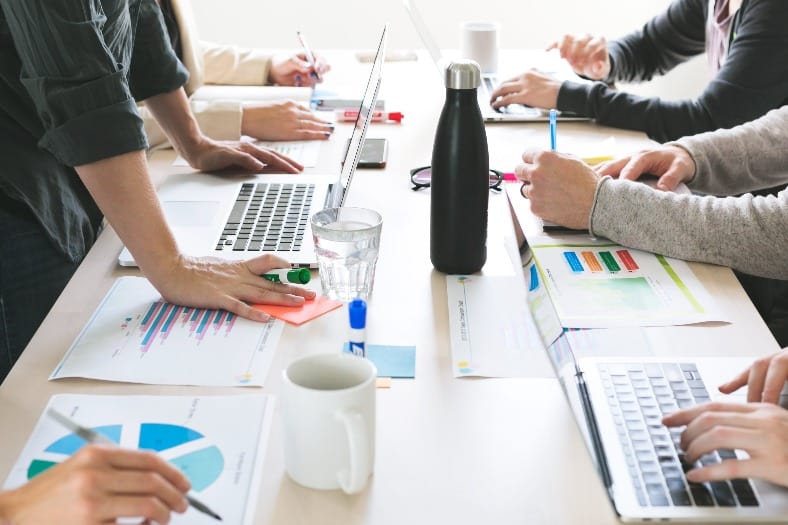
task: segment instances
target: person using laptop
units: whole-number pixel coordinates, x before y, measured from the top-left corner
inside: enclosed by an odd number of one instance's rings
[[[284,53],[272,54],[259,49],[239,47],[206,42],[199,39],[190,0],[158,0],[173,49],[190,74],[184,88],[189,97],[204,84],[256,86],[274,85],[287,86],[314,86],[330,69],[330,65],[318,54],[312,67],[303,53],[291,54]],[[193,112],[204,134],[218,140],[239,140],[243,134],[264,141],[327,140],[333,132],[333,125],[319,118],[305,106],[291,100],[275,101],[204,100],[191,104]],[[150,147],[167,144],[167,136],[150,113],[141,109]]]
[[[788,153],[784,146],[788,138],[788,105],[751,122],[733,128],[687,137],[662,147],[598,165],[596,171],[577,158],[549,151],[528,151],[515,171],[524,184],[520,193],[529,198],[532,212],[542,218],[570,228],[587,229],[595,236],[604,237],[621,244],[682,259],[724,265],[737,270],[739,276],[752,275],[769,279],[769,295],[757,297],[756,306],[781,346],[788,346],[788,228],[788,188],[775,195],[733,195],[788,183]],[[657,190],[632,181],[644,174],[658,175]],[[712,195],[680,195],[670,192],[682,181],[692,190]]]
[[[663,423],[670,427],[686,426],[681,439],[681,448],[685,451],[687,464],[693,464],[702,456],[719,449],[741,449],[748,453],[750,460],[729,460],[691,470],[686,475],[688,480],[696,483],[744,478],[757,478],[788,487],[788,410],[778,405],[780,394],[788,379],[788,347],[780,352],[759,360],[731,381],[719,387],[721,392],[728,394],[748,385],[748,403],[707,403],[678,411],[663,418]]]
[[[0,379],[4,378],[98,235],[103,214],[133,254],[145,274],[168,301],[189,306],[225,309],[246,318],[263,321],[269,317],[250,307],[248,303],[301,304],[315,293],[301,288],[272,283],[259,276],[272,268],[288,266],[286,260],[269,255],[236,262],[182,255],[164,217],[149,176],[145,155],[147,143],[135,101],[144,99],[176,147],[192,166],[209,171],[235,166],[245,170],[296,173],[303,167],[272,151],[241,143],[220,143],[203,136],[191,112],[182,86],[188,76],[172,51],[155,0],[85,0],[61,2],[42,0],[16,0],[1,3],[0,21],[0,154],[5,161],[0,173]]]
[[[63,525],[86,525],[98,523],[115,523],[122,518],[144,518],[146,523],[168,524],[173,512],[182,513],[189,507],[185,495],[190,489],[190,481],[179,469],[151,452],[91,445],[86,445],[69,459],[47,470],[17,489],[0,492],[0,523],[18,525],[58,524]]]
[[[785,30],[788,19],[788,3],[782,0],[674,0],[666,11],[647,22],[641,29],[608,44],[603,37],[565,37],[553,44],[579,75],[598,81],[593,83],[563,82],[534,70],[528,71],[501,84],[491,95],[492,105],[497,108],[517,103],[543,108],[554,108],[594,119],[597,123],[613,127],[642,131],[655,141],[664,142],[720,128],[728,128],[754,119],[788,102],[788,34]],[[673,100],[639,96],[615,89],[614,82],[642,82],[663,74],[693,57],[705,53],[708,60],[711,80],[696,98]]]

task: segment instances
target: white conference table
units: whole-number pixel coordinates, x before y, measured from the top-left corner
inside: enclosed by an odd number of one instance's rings
[[[266,454],[255,522],[261,524],[303,524],[506,523],[597,524],[618,522],[555,378],[486,379],[455,379],[452,375],[445,277],[432,269],[429,259],[429,190],[411,191],[408,169],[429,164],[434,131],[443,102],[443,90],[432,66],[422,54],[419,62],[386,63],[383,83],[387,109],[405,112],[403,125],[373,124],[368,137],[387,137],[390,148],[387,169],[357,171],[347,204],[373,208],[383,213],[384,223],[374,293],[370,301],[367,337],[369,343],[416,346],[416,380],[395,380],[391,389],[378,389],[377,450],[374,475],[364,493],[351,497],[336,491],[316,491],[300,487],[285,475],[283,460],[282,425],[277,412]],[[347,313],[342,308],[300,327],[286,326],[264,389],[243,389],[150,386],[81,380],[46,380],[116,277],[139,272],[115,265],[122,243],[109,228],[99,238],[0,389],[0,479],[7,475],[51,395],[59,393],[207,395],[281,392],[281,371],[290,361],[307,354],[338,351],[347,335]],[[778,351],[778,346],[729,269],[696,263],[690,265],[733,323],[646,329],[661,356],[756,356]],[[487,127],[491,166],[511,172],[523,148],[547,146],[547,124],[495,124]],[[563,139],[597,141],[614,135],[621,153],[643,148],[650,143],[642,134],[599,127],[590,123],[559,123],[559,150]],[[504,242],[514,242],[505,196],[491,194],[487,265],[508,264]],[[320,165],[311,171],[334,172],[351,125],[342,124],[322,151]],[[154,153],[150,163],[157,178],[184,168],[172,168],[173,151]],[[368,71],[345,53],[333,60],[335,75],[348,70],[364,77]]]

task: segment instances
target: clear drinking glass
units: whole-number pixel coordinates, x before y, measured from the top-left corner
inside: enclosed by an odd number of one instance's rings
[[[367,299],[372,291],[382,225],[382,218],[380,214],[372,210],[362,208],[343,207],[323,209],[311,216],[311,224],[318,261],[322,287],[324,294],[333,299],[347,302],[357,297]]]

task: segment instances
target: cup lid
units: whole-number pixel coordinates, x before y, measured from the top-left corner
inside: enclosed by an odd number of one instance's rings
[[[449,63],[445,75],[445,87],[452,89],[475,89],[479,87],[481,83],[481,72],[479,64],[473,60],[465,59],[456,59]]]

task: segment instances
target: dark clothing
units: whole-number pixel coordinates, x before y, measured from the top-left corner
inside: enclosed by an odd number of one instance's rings
[[[188,74],[172,52],[158,7],[154,0],[0,0],[0,158],[4,159],[0,174],[0,191],[29,207],[53,244],[71,261],[81,260],[95,239],[100,212],[79,179],[73,167],[147,147],[142,121],[138,114],[135,101],[176,89],[186,81]]]
[[[100,211],[79,178],[74,167],[148,147],[135,101],[175,90],[184,84],[189,76],[172,51],[156,0],[0,0],[0,158],[4,159],[0,171],[0,232],[2,239],[0,246],[0,381],[17,358],[97,236],[101,220]]]
[[[697,99],[671,101],[639,96],[615,90],[603,82],[587,84],[565,81],[559,92],[558,109],[590,117],[600,124],[645,132],[652,139],[663,142],[720,128],[728,128],[758,118],[770,110],[785,105],[788,99],[788,4],[785,0],[745,0],[729,24],[728,51],[721,68]],[[606,83],[646,81],[705,51],[709,0],[675,0],[665,12],[646,23],[642,29],[610,44],[611,74]]]

